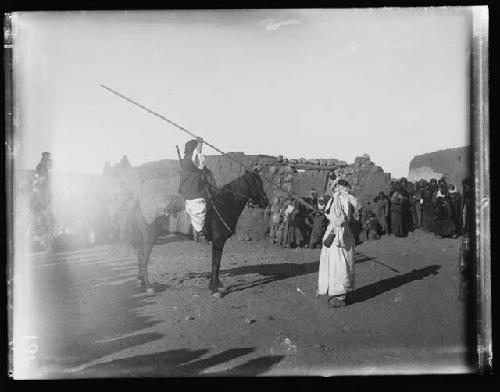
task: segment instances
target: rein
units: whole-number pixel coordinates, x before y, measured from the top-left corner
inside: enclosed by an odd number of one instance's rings
[[[215,205],[215,204],[212,199],[209,199],[212,206],[216,214],[225,227],[231,234],[231,235],[235,234],[231,229],[229,226],[222,217],[218,210],[217,209]]]
[[[207,182],[207,186],[219,193],[226,192],[226,191],[236,196],[242,197],[245,201],[245,204],[250,207],[254,207],[251,203],[251,197],[241,193],[233,190],[226,187],[220,188],[212,184],[208,183]],[[208,198],[217,216],[222,223],[232,236],[236,233],[230,228],[230,227],[224,219],[218,210],[212,198]],[[245,184],[249,186],[248,182],[246,178],[244,178]]]

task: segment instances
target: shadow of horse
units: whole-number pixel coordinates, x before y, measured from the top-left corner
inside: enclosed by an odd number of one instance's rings
[[[230,361],[248,354],[254,352],[255,348],[244,347],[230,349],[203,359],[199,358],[208,353],[208,349],[191,350],[185,349],[176,349],[152,354],[138,355],[122,359],[118,359],[91,367],[74,377],[86,377],[89,373],[93,377],[184,377],[206,376],[210,377],[217,376],[257,376],[269,370],[284,358],[284,355],[264,356],[253,359],[227,370],[210,373],[202,373],[207,369]]]
[[[236,283],[227,286],[227,291],[225,295],[259,286],[265,285],[269,283],[303,275],[314,273],[318,271],[319,264],[318,260],[313,262],[300,263],[283,263],[265,264],[247,265],[219,271],[225,277],[235,277],[247,275],[258,274],[261,278],[248,282]],[[190,273],[186,275],[188,279],[204,277],[210,278],[209,273]]]
[[[260,275],[261,278],[248,282],[243,282],[237,283],[227,286],[227,294],[265,285],[269,283],[286,279],[318,272],[319,266],[319,261],[299,263],[281,263],[265,264],[247,265],[228,269],[220,270],[221,274],[225,277],[233,277],[256,274]],[[355,254],[355,263],[361,263],[375,259],[361,254]],[[210,274],[208,273],[188,273],[186,279],[200,278],[201,277],[210,278]]]

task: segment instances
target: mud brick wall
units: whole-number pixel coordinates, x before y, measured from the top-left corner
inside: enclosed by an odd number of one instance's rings
[[[136,166],[116,175],[60,175],[54,205],[58,225],[76,238],[80,244],[84,244],[89,232],[94,231],[96,243],[103,243],[114,241],[114,218],[123,213],[120,208],[120,201],[126,192],[139,199],[146,219],[151,222],[155,215],[163,213],[161,206],[166,205],[170,198],[177,195],[180,176],[180,166],[178,160],[166,159]],[[276,188],[264,181],[264,189],[270,201],[275,197],[288,198],[288,191],[292,190],[300,196],[307,197],[311,187],[316,188],[321,196],[324,191],[326,176],[330,169],[342,168],[352,185],[356,195],[363,200],[374,197],[381,189],[388,191],[390,184],[390,175],[365,157],[358,157],[352,165],[336,159],[291,159],[262,155],[246,155],[241,152],[232,152],[234,157],[249,167],[258,166],[261,170],[260,174],[280,185],[285,191]],[[265,238],[269,230],[269,211],[257,208],[245,208],[236,229],[236,237],[240,240],[260,240]],[[244,173],[244,169],[234,162],[220,155],[207,155],[206,160],[207,167],[212,170],[218,186],[224,186]],[[33,171],[22,171],[17,177],[18,187],[23,183],[30,184],[33,177]]]
[[[324,194],[326,176],[330,170],[341,168],[352,185],[355,195],[364,202],[375,197],[380,190],[389,191],[391,177],[389,173],[384,173],[381,167],[376,165],[366,156],[356,158],[352,164],[334,158],[326,159],[291,159],[262,155],[246,155],[241,152],[231,152],[230,154],[248,167],[259,167],[261,176],[270,179],[284,190],[279,190],[264,180],[264,189],[271,202],[275,197],[288,198],[288,192],[292,190],[300,196],[307,197],[311,188],[315,188],[320,195]],[[163,197],[176,194],[179,183],[179,162],[175,160],[163,160],[144,164],[133,168],[126,178],[127,188],[133,189],[133,194],[142,200],[159,199],[160,195],[154,197],[147,194],[161,191]],[[269,220],[269,213],[264,210],[256,208],[245,208],[236,229],[236,237],[241,240],[259,240],[264,239],[268,232]],[[213,173],[218,186],[222,186],[230,182],[243,174],[244,170],[241,166],[227,158],[220,155],[207,155],[206,160],[206,165]],[[148,203],[144,202],[147,216],[158,212],[146,208]]]
[[[460,190],[462,180],[470,174],[470,146],[465,147],[442,150],[416,156],[410,161],[408,179],[410,181],[415,181],[422,178],[428,181],[432,178],[440,179],[441,177],[445,177],[446,181],[456,185]]]

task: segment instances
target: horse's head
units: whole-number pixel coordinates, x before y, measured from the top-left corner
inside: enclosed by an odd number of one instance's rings
[[[245,173],[245,177],[248,187],[247,191],[248,199],[248,204],[257,206],[261,208],[267,207],[269,203],[268,199],[264,190],[262,178],[260,176],[258,170],[250,171],[247,170]]]

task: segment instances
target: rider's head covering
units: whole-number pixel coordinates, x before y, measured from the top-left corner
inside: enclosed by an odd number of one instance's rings
[[[187,142],[186,141],[185,148],[185,154],[189,154],[193,152],[195,149],[198,143],[198,140],[196,139],[192,139]]]

